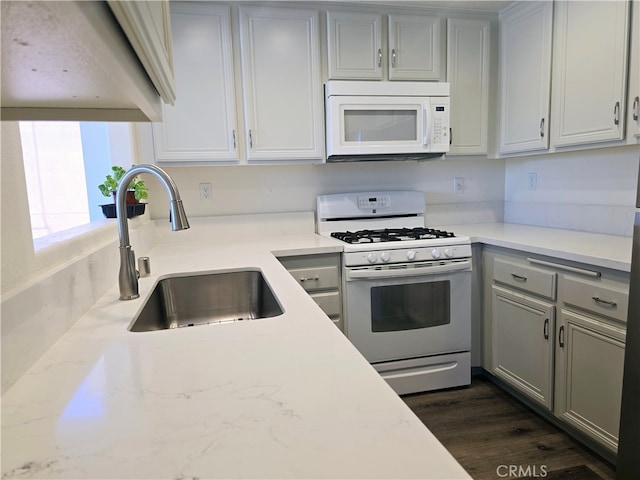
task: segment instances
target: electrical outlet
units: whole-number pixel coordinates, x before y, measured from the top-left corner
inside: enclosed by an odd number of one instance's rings
[[[537,173],[533,172],[532,172],[528,174],[528,186],[529,190],[536,190],[537,188]]]
[[[212,197],[212,187],[211,183],[201,183],[199,184],[200,190],[200,200],[203,201],[210,201]]]
[[[458,194],[462,194],[464,191],[464,178],[462,177],[455,177],[454,180],[454,188],[453,186],[454,193]]]

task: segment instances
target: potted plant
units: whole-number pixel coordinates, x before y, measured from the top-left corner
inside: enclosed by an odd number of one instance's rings
[[[116,212],[115,197],[120,179],[125,175],[126,170],[119,166],[111,166],[112,174],[108,174],[104,182],[97,187],[104,196],[113,198],[113,203],[101,205],[104,215],[108,218],[116,218]],[[126,199],[127,209],[127,217],[130,218],[143,214],[145,210],[145,203],[140,203],[140,200],[148,198],[148,189],[145,183],[136,177],[131,182],[128,187]]]

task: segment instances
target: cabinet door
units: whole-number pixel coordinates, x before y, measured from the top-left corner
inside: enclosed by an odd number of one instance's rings
[[[561,325],[558,332],[558,355],[556,415],[609,449],[613,451],[617,450],[624,361],[625,337],[624,330],[594,318],[563,309],[561,313]]]
[[[328,73],[329,79],[367,79],[382,80],[383,76],[382,61],[382,48],[381,31],[382,15],[348,12],[327,12],[327,39]]]
[[[555,307],[547,303],[494,285],[492,295],[492,333],[493,362],[492,370],[495,375],[549,410],[553,408],[553,340]]]
[[[229,9],[223,6],[185,4],[177,2],[172,5],[172,30],[176,85],[179,93],[174,106],[163,105],[163,122],[153,126],[154,143],[157,163],[188,162],[234,162],[238,160],[238,150],[236,146],[236,116]]]
[[[447,38],[447,78],[450,83],[451,120],[451,154],[487,154],[489,96],[489,46],[490,25],[488,21],[471,19],[454,19],[448,19]]]
[[[318,12],[309,10],[281,8],[240,7],[240,17],[244,109],[248,161],[263,161],[322,160],[324,155],[323,94],[320,73]]]
[[[436,17],[420,15],[408,15],[390,14],[388,20],[388,34],[389,80],[440,80],[441,69],[440,40],[441,36],[440,19]]]
[[[627,106],[628,110],[627,139],[628,143],[632,144],[636,144],[640,142],[640,1],[635,1],[632,5],[631,40],[630,51],[629,80],[629,92]]]
[[[553,145],[560,146],[584,144],[622,139],[624,135],[626,66],[628,38],[628,18],[629,4],[625,1],[605,2],[555,1],[555,15],[552,105]]]
[[[551,71],[552,22],[553,2],[526,2],[517,4],[500,17],[500,153],[508,153],[547,149],[549,145],[548,139]]]

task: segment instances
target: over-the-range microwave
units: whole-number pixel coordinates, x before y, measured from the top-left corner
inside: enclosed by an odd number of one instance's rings
[[[342,81],[330,81],[325,84],[326,141],[328,162],[423,159],[438,157],[449,151],[450,138],[449,83],[438,82]]]

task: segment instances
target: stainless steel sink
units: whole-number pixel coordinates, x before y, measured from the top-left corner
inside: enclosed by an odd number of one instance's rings
[[[183,276],[174,276],[160,280],[140,312],[130,325],[129,330],[133,332],[141,332],[247,320],[274,317],[285,313],[263,275],[258,269]]]

